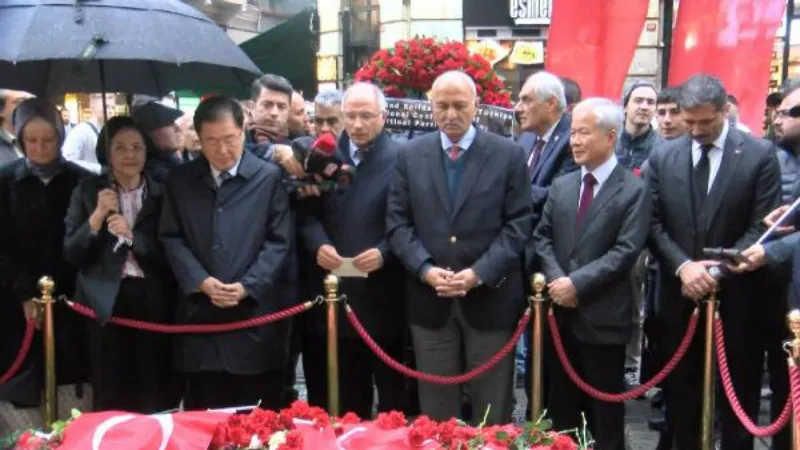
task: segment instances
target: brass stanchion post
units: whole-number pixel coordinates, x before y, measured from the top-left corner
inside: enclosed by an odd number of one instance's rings
[[[713,291],[709,296],[705,303],[705,331],[704,354],[703,387],[702,414],[701,450],[714,450],[714,412],[715,404],[714,400],[715,392],[715,372],[716,368],[714,350],[714,321],[718,305],[717,292]]]
[[[339,405],[339,377],[337,313],[337,304],[339,301],[338,289],[339,285],[339,280],[337,276],[330,274],[324,279],[324,287],[326,295],[325,300],[327,304],[327,368],[328,390],[328,412],[333,416],[337,416],[340,414]]]
[[[546,279],[543,274],[537,273],[531,277],[531,284],[534,294],[531,298],[531,305],[533,309],[532,326],[532,346],[530,350],[532,359],[531,370],[532,391],[531,396],[531,410],[530,422],[536,422],[541,416],[543,411],[542,372],[543,332],[543,312],[545,300],[543,294],[546,284]]]
[[[58,411],[57,402],[57,391],[55,357],[55,345],[53,311],[53,295],[55,284],[52,278],[46,276],[39,279],[38,286],[41,292],[41,298],[34,301],[43,309],[44,323],[44,341],[45,373],[44,396],[44,412],[43,412],[45,427],[48,427],[57,420]]]
[[[788,362],[789,366],[794,366],[800,363],[800,310],[794,309],[788,315],[788,326],[790,331],[794,336],[792,340],[787,343],[787,350],[789,354]],[[793,414],[792,417],[792,450],[800,450],[800,418]],[[790,389],[788,401],[792,401],[792,393]]]

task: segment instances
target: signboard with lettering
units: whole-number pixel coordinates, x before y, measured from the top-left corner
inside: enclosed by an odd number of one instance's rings
[[[510,18],[514,21],[516,25],[545,25],[550,23],[552,8],[552,4],[553,0],[509,0],[509,12]]]
[[[385,128],[392,135],[410,137],[436,130],[436,125],[433,120],[430,101],[424,100],[391,98],[386,100],[388,104]],[[484,130],[508,137],[512,136],[514,111],[511,109],[488,105],[482,105],[478,107],[475,121],[478,127]]]

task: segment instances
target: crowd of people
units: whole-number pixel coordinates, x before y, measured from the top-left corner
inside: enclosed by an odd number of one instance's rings
[[[788,226],[764,245],[756,241],[800,193],[800,83],[788,83],[771,115],[772,141],[756,138],[736,119],[735,100],[716,78],[700,74],[673,88],[633,83],[620,101],[581,97],[579,85],[545,71],[534,74],[523,85],[515,106],[518,133],[510,138],[479,129],[474,122],[477,100],[475,83],[456,70],[437,77],[430,94],[436,131],[403,142],[386,133],[387,103],[379,86],[363,83],[317,95],[311,120],[303,98],[285,78],[268,73],[255,81],[248,102],[217,95],[203,99],[191,118],[148,97],[132,102],[132,115],[105,119],[102,95],[92,96],[92,119],[77,125],[46,99],[0,92],[0,304],[0,367],[9,367],[22,340],[25,319],[40,320],[34,301],[40,276],[53,276],[57,292],[93,308],[98,320],[89,321],[58,305],[56,321],[58,383],[91,385],[93,408],[151,413],[177,408],[200,409],[259,404],[277,410],[295,399],[294,375],[301,357],[310,404],[327,407],[325,314],[319,307],[293,319],[222,334],[166,335],[109,325],[112,315],[160,323],[203,324],[234,322],[280,311],[323,293],[323,276],[347,263],[368,277],[341,277],[340,289],[368,332],[389,356],[433,375],[456,375],[481,366],[509,342],[531,292],[530,275],[542,271],[566,353],[582,378],[601,391],[622,392],[661,368],[677,349],[697,304],[718,290],[731,375],[746,412],[758,416],[762,375],[767,367],[775,417],[788,393],[783,320],[793,297],[792,264],[800,235]],[[346,321],[339,322],[340,408],[368,419],[376,411],[400,410],[441,420],[457,417],[499,425],[513,420],[515,378],[523,379],[530,397],[530,335],[494,368],[463,386],[411,382],[378,359]],[[584,415],[597,450],[624,450],[625,406],[589,398],[569,379],[547,338],[543,357],[545,405],[556,429],[581,429]],[[684,359],[661,385],[665,416],[660,449],[697,449],[700,441],[702,333],[697,333]],[[353,182],[331,188],[290,183],[310,176],[292,148],[298,139],[334,134],[337,158],[356,169]],[[18,409],[37,405],[42,375],[36,350],[25,363],[28,380],[0,393]],[[753,449],[753,437],[741,426],[725,400],[718,407],[722,449]],[[736,261],[709,261],[707,247],[736,248],[743,256]],[[789,448],[788,429],[773,440],[774,448]],[[724,278],[710,276],[709,267],[721,268]]]

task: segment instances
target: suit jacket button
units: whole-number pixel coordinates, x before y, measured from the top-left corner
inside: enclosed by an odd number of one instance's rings
[[[449,239],[450,243],[456,243],[457,241],[457,240],[456,236],[451,236]]]

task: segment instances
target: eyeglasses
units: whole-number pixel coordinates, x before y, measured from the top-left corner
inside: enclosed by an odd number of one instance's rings
[[[359,119],[363,122],[369,122],[377,118],[379,114],[368,112],[345,112],[344,114],[346,122],[353,123]]]
[[[223,144],[226,147],[233,147],[239,144],[241,139],[241,131],[236,133],[227,135],[220,138],[209,138],[201,139],[202,144],[206,146],[216,148]]]
[[[775,111],[775,118],[800,118],[800,105],[798,105],[788,109],[779,109]]]
[[[326,124],[330,127],[334,127],[338,125],[339,123],[339,118],[337,117],[315,117],[314,120],[316,126],[321,127],[325,125]]]

